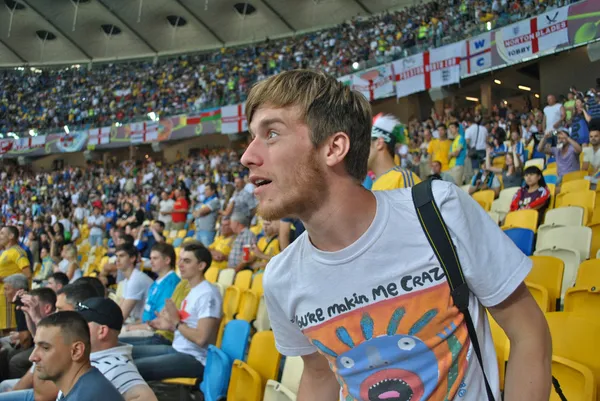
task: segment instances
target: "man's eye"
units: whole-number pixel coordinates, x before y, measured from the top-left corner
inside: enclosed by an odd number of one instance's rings
[[[267,135],[267,139],[271,139],[279,135],[278,134],[278,133],[274,131],[270,130],[272,131],[269,131]]]

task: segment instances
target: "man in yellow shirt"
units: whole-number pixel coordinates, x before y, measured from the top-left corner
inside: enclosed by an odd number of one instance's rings
[[[437,139],[433,139],[429,144],[427,151],[429,155],[430,164],[434,161],[439,161],[442,166],[442,171],[446,171],[449,170],[449,165],[450,157],[449,155],[452,144],[452,142],[447,136],[446,126],[443,124],[439,124],[437,129],[439,136]]]
[[[416,174],[395,164],[394,159],[396,143],[402,143],[404,136],[404,127],[394,116],[379,114],[374,119],[371,134],[372,139],[371,144],[368,162],[368,168],[375,173],[376,178],[371,189],[374,191],[379,190],[389,190],[410,187],[421,181]]]
[[[208,246],[213,259],[211,266],[220,269],[224,269],[227,267],[228,259],[234,241],[236,237],[232,231],[229,218],[223,217],[221,221],[220,233],[215,238],[212,244]]]
[[[4,293],[4,288],[3,279],[11,275],[21,273],[30,279],[32,274],[30,263],[26,253],[18,244],[19,232],[17,228],[13,226],[5,226],[0,231],[0,247],[4,250],[0,256],[0,290]],[[14,316],[13,305],[4,296],[0,296],[0,330],[16,327]]]

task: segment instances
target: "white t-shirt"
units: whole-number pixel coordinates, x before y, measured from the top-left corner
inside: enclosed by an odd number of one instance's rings
[[[461,401],[480,401],[485,393],[482,371],[471,349],[464,317],[453,304],[446,278],[422,230],[415,212],[410,189],[374,192],[378,202],[376,216],[370,227],[355,243],[338,252],[323,252],[313,247],[306,232],[268,264],[264,277],[265,299],[278,350],[286,356],[307,355],[318,351],[326,357],[342,385],[340,399],[382,399],[401,394],[421,394],[420,399],[452,399],[456,393]],[[496,225],[470,196],[453,184],[437,181],[433,183],[434,196],[456,246],[467,283],[474,292],[470,297],[469,307],[478,335],[486,371],[495,396],[499,399],[498,373],[494,346],[484,308],[499,304],[512,294],[531,269],[531,262]]]
[[[123,294],[123,299],[128,300],[134,300],[138,301],[130,314],[130,319],[136,321],[141,320],[143,312],[144,305],[146,301],[149,289],[153,282],[151,278],[144,273],[134,268],[129,278],[123,280],[124,289]]]
[[[594,151],[594,147],[591,146],[583,148],[583,162],[587,162],[592,166],[592,170],[595,172],[600,169],[600,148],[598,151]]]
[[[221,295],[217,287],[205,280],[192,288],[182,303],[180,313],[184,317],[181,321],[191,328],[196,328],[199,320],[205,318],[220,318],[222,309],[222,300]],[[205,366],[206,360],[207,350],[200,347],[187,339],[177,330],[174,335],[174,339],[172,345],[176,351],[194,356],[200,362]]]
[[[171,222],[172,220],[172,215],[168,214],[162,214],[173,211],[174,206],[174,202],[171,198],[166,200],[161,200],[159,204],[159,220],[166,224]]]
[[[87,218],[88,225],[92,225],[93,224],[97,225],[101,225],[105,224],[106,221],[104,216],[100,214],[99,216],[92,215]],[[98,227],[92,227],[90,230],[90,235],[102,235],[104,234],[104,230]]]
[[[544,128],[545,132],[556,129],[554,127],[555,123],[560,120],[561,115],[560,111],[562,106],[559,102],[551,106],[547,105],[543,110],[546,120],[546,125]]]
[[[469,147],[474,147],[478,150],[485,150],[486,148],[488,132],[484,125],[478,125],[474,123],[468,127],[465,131],[465,139],[470,141]]]

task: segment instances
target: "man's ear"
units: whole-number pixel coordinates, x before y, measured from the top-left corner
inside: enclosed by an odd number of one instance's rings
[[[350,138],[346,133],[342,132],[336,132],[327,139],[323,146],[326,166],[332,167],[337,165],[343,162],[349,151],[350,145]]]

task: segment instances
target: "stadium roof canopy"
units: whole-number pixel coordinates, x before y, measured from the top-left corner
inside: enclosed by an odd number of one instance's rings
[[[366,16],[386,10],[400,8],[413,4],[415,0],[253,0],[246,2],[242,0],[0,0],[0,65],[7,66],[14,65],[81,64],[89,62],[159,56],[187,52],[193,52],[258,41],[335,25],[358,15]]]

